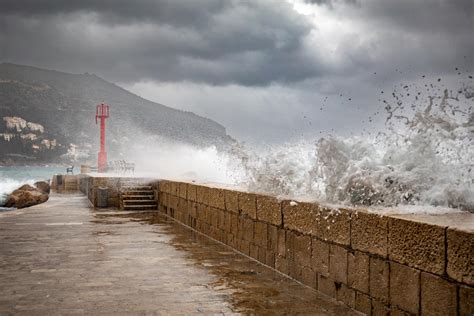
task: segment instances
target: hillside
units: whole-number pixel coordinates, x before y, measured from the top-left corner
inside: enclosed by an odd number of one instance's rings
[[[7,63],[1,63],[0,71],[0,163],[41,162],[55,162],[79,159],[86,160],[95,156],[98,149],[98,128],[95,121],[95,105],[102,102],[110,104],[111,117],[107,122],[108,149],[110,157],[119,156],[123,147],[149,136],[154,136],[165,139],[201,146],[215,145],[220,148],[233,142],[222,125],[193,113],[178,110],[146,100],[92,74],[72,74]]]

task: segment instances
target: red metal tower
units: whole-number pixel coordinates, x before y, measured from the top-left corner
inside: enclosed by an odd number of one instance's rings
[[[104,103],[100,103],[102,104],[97,105],[96,112],[96,124],[98,123],[98,119],[100,119],[100,150],[98,154],[98,172],[105,172],[107,168],[107,153],[105,150],[105,121],[109,116],[109,105]]]

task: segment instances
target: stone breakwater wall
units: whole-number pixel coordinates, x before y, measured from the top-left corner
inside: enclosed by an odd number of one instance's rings
[[[327,208],[318,204],[276,199],[271,196],[206,185],[162,180],[148,182],[153,186],[158,203],[158,210],[180,222],[233,248],[367,315],[474,315],[474,230],[450,226],[448,220],[442,225],[419,219],[410,219],[394,216],[382,216],[361,210]],[[93,204],[95,182],[105,185],[123,180],[95,178],[81,180],[81,189],[84,181],[92,183],[86,191]],[[473,220],[472,214],[465,214],[465,220]],[[114,206],[118,205],[114,194],[111,198]]]

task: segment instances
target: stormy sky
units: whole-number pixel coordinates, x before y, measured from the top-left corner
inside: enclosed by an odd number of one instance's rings
[[[216,120],[227,127],[228,133],[238,139],[250,142],[278,142],[300,137],[317,137],[325,133],[350,134],[380,128],[384,118],[372,119],[373,114],[382,110],[380,91],[390,91],[398,85],[433,82],[456,89],[458,85],[471,84],[474,67],[474,2],[470,0],[252,0],[245,1],[217,0],[1,0],[0,5],[0,62],[11,62],[76,73],[94,73],[148,99],[176,108],[191,111]]]

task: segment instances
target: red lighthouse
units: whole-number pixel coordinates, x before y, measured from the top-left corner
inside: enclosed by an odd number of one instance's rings
[[[96,112],[96,124],[98,123],[98,119],[100,119],[100,150],[98,154],[98,172],[105,172],[107,168],[107,153],[105,150],[105,121],[109,116],[109,105],[104,103],[100,103],[102,104],[97,105]]]

